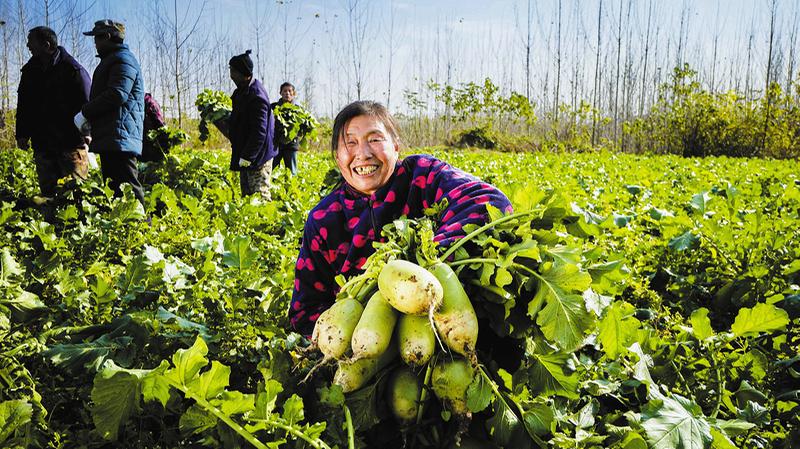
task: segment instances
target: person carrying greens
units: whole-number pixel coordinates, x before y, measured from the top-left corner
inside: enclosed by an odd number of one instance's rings
[[[413,155],[400,159],[400,138],[395,120],[382,104],[370,101],[357,101],[345,107],[335,118],[331,142],[332,154],[341,175],[338,185],[314,207],[308,215],[296,266],[295,288],[288,313],[292,327],[302,335],[310,335],[320,314],[333,305],[338,288],[334,278],[340,274],[349,277],[359,274],[368,257],[375,252],[372,242],[381,241],[381,228],[401,216],[416,218],[424,216],[424,210],[442,201],[448,201],[434,239],[445,247],[464,235],[463,227],[467,224],[483,224],[489,221],[486,204],[490,204],[504,212],[511,212],[510,201],[500,190],[429,155]]]
[[[280,99],[271,105],[275,118],[275,144],[278,150],[278,155],[273,160],[273,171],[283,162],[284,166],[290,170],[293,176],[297,174],[297,154],[301,146],[301,143],[316,123],[307,111],[301,106],[295,103],[296,91],[295,86],[288,82],[284,82],[280,87]]]

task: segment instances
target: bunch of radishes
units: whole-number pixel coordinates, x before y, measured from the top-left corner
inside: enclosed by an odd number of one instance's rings
[[[416,419],[422,404],[422,383],[415,372],[430,362],[437,349],[437,338],[451,355],[437,359],[433,367],[430,381],[433,392],[454,413],[467,414],[466,391],[475,374],[475,347],[478,336],[478,320],[471,302],[453,270],[445,262],[437,262],[427,269],[408,261],[398,259],[390,261],[383,266],[378,275],[378,289],[363,306],[357,299],[350,297],[341,298],[330,308],[320,315],[311,339],[327,359],[337,359],[338,366],[333,382],[347,392],[361,388],[380,370],[399,357],[404,363],[393,371],[389,384],[390,407],[400,422],[409,423]]]

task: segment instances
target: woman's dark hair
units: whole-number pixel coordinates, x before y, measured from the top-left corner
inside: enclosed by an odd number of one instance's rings
[[[386,107],[380,103],[373,101],[356,101],[347,105],[339,112],[334,121],[332,130],[331,147],[332,153],[335,159],[338,148],[339,137],[344,138],[347,123],[352,119],[359,116],[368,116],[377,120],[383,124],[393,141],[399,144],[400,143],[398,127],[393,117]]]
[[[38,26],[33,28],[29,31],[29,35],[34,36],[37,41],[41,43],[49,43],[54,50],[58,45],[58,39],[55,31],[48,27],[44,26]]]
[[[280,85],[279,91],[281,91],[285,88],[283,87],[292,87],[290,88],[294,91],[296,91],[296,89],[294,85],[292,83],[288,82],[285,82]]]

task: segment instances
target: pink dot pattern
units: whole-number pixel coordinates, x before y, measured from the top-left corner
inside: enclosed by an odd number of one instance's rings
[[[394,174],[387,184],[372,195],[363,195],[345,184],[324,197],[309,214],[305,227],[303,239],[295,268],[295,284],[289,314],[291,325],[299,332],[310,335],[318,315],[332,305],[339,288],[334,279],[339,274],[350,276],[360,273],[369,256],[374,252],[373,242],[386,242],[379,232],[384,225],[401,216],[417,218],[423,215],[424,210],[446,199],[449,205],[442,214],[434,239],[443,247],[464,236],[463,225],[482,223],[488,219],[485,204],[491,204],[508,214],[512,209],[510,203],[504,194],[496,188],[429,155],[413,155],[397,163]]]

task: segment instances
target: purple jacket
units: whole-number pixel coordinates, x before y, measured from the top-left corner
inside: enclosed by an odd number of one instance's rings
[[[87,72],[64,48],[59,46],[58,50],[49,64],[43,65],[38,58],[32,57],[23,67],[18,92],[16,131],[17,138],[31,139],[31,144],[35,151],[54,152],[73,150],[84,144],[83,138],[73,123],[73,118],[89,100],[89,96],[91,81]]]
[[[380,235],[382,226],[402,216],[419,219],[425,209],[446,198],[448,205],[434,239],[445,246],[464,236],[463,225],[470,223],[484,223],[487,219],[485,204],[489,203],[505,212],[511,212],[511,205],[506,196],[496,188],[429,155],[413,155],[397,163],[394,173],[387,184],[370,196],[359,193],[344,183],[322,199],[310,213],[306,222],[303,239],[296,266],[295,285],[289,312],[290,323],[301,334],[310,335],[318,315],[333,304],[338,287],[333,278],[339,274],[349,277],[359,274],[367,258],[375,252],[371,242],[383,240]]]
[[[232,153],[230,169],[235,171],[246,170],[256,170],[277,155],[277,149],[274,145],[274,119],[268,96],[262,85],[257,79],[253,78],[251,83],[245,87],[239,87],[232,93],[232,111],[228,122]],[[239,167],[239,158],[252,162],[248,168]]]

